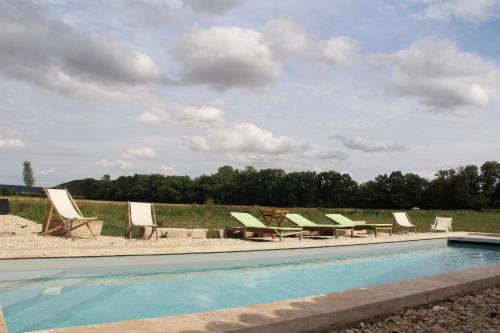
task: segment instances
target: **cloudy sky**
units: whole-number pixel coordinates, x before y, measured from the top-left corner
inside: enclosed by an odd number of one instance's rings
[[[34,0],[30,1],[1,1],[0,6],[0,183],[21,184],[22,161],[32,160],[38,185],[52,185],[78,178],[140,173],[187,174],[193,176],[214,172],[220,165],[274,167],[288,170],[335,170],[349,173],[360,182],[382,173],[399,170],[431,177],[435,170],[500,159],[500,0],[389,0],[383,1],[359,0],[229,0],[97,1]]]

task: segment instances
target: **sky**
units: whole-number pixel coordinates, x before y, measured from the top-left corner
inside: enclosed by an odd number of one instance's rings
[[[307,0],[218,0],[98,1],[33,0],[0,2],[0,184],[22,184],[22,161],[32,160],[37,186],[51,186],[67,181],[110,174],[113,178],[137,173],[196,176],[213,173],[221,166],[268,168],[281,168],[289,172],[303,170],[347,172],[359,182],[396,170],[415,173],[430,179],[437,170],[500,159],[500,0]]]

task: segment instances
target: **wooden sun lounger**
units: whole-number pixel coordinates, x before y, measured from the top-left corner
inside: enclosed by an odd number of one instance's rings
[[[393,228],[392,224],[373,224],[357,223],[349,219],[341,214],[326,214],[324,215],[334,223],[338,225],[355,228],[353,230],[373,230],[376,238],[379,231],[387,231],[392,236]]]
[[[317,224],[311,221],[299,214],[295,214],[287,213],[286,215],[286,219],[298,226],[308,231],[312,231],[325,232],[325,231],[332,232],[335,238],[338,238],[338,230],[342,230],[350,233],[351,238],[353,237],[354,227],[336,225],[330,224],[326,225],[322,224]]]
[[[230,212],[231,216],[236,219],[239,223],[243,225],[243,238],[246,239],[246,232],[256,232],[260,233],[269,234],[274,238],[274,236],[278,236],[281,242],[283,236],[298,235],[301,241],[302,239],[302,228],[282,227],[267,226],[250,214],[246,213],[234,212]]]

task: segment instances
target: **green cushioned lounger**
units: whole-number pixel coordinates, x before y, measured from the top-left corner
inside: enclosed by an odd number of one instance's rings
[[[236,219],[239,223],[243,225],[244,229],[243,234],[246,239],[246,232],[251,231],[263,233],[270,234],[274,237],[274,235],[279,236],[281,242],[283,236],[295,235],[299,235],[300,239],[302,239],[302,228],[288,227],[281,227],[267,226],[252,215],[248,213],[230,212],[231,216]]]
[[[338,238],[337,230],[341,230],[350,231],[351,237],[353,237],[353,232],[354,228],[350,226],[346,226],[327,224],[329,225],[321,224],[316,224],[315,222],[311,221],[299,214],[286,213],[286,218],[291,222],[305,230],[312,231],[330,231],[334,234],[335,238]]]
[[[326,217],[331,220],[334,224],[342,226],[351,227],[357,230],[374,230],[375,235],[376,237],[379,230],[384,230],[388,231],[391,236],[393,228],[392,224],[367,224],[357,223],[344,216],[341,214],[325,214]]]

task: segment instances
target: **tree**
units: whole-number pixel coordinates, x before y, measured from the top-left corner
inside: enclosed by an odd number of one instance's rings
[[[481,191],[487,200],[489,208],[498,208],[500,205],[498,194],[500,189],[500,163],[493,161],[488,161],[483,164],[480,169],[481,171],[480,179],[481,185]]]
[[[30,188],[34,185],[35,181],[32,168],[31,161],[26,160],[26,161],[23,162],[23,180],[25,185],[29,188]]]
[[[379,176],[362,184],[358,184],[347,173],[341,174],[333,170],[318,173],[311,171],[286,172],[280,169],[264,169],[258,170],[250,166],[240,170],[227,165],[220,167],[216,173],[209,175],[202,175],[193,179],[188,176],[167,176],[158,174],[123,176],[113,180],[107,174],[98,180],[91,178],[73,181],[60,185],[67,188],[76,195],[99,200],[129,200],[180,203],[199,203],[213,202],[217,204],[274,206],[279,207],[340,207],[386,209],[408,209],[415,206],[427,209],[465,209],[500,208],[500,164],[494,160],[483,164],[480,169],[473,164],[449,170],[439,170],[431,181],[414,174],[397,171]]]

